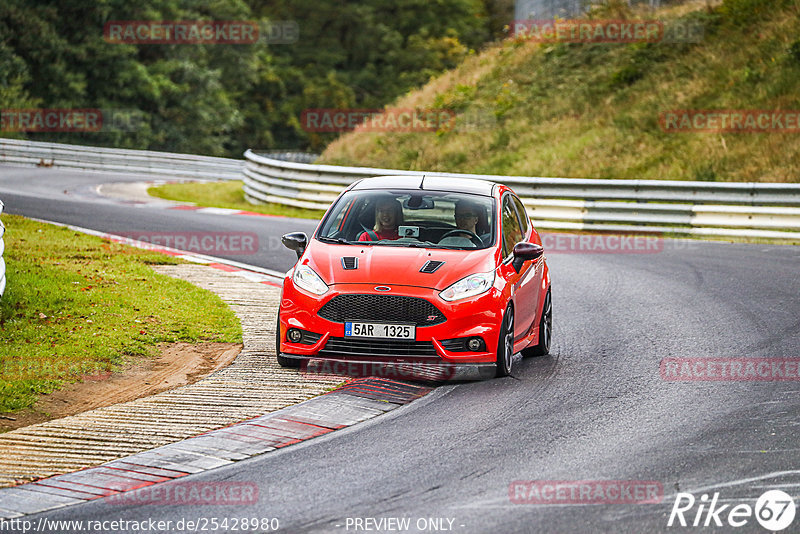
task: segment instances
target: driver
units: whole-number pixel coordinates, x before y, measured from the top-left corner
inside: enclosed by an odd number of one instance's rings
[[[479,237],[483,238],[484,235],[489,233],[488,221],[486,221],[485,213],[482,206],[477,203],[467,200],[459,200],[455,206],[455,222],[458,229],[466,230]],[[466,232],[463,236],[470,237]]]
[[[358,241],[366,241],[395,240],[399,238],[398,229],[403,220],[403,212],[401,203],[397,200],[393,198],[385,198],[378,201],[375,208],[375,224],[373,230],[367,230],[359,236]]]

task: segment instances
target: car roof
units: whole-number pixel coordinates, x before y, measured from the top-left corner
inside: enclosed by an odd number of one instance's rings
[[[402,188],[407,189],[419,189],[427,191],[461,192],[488,196],[492,196],[495,183],[485,180],[433,175],[417,176],[383,176],[362,179],[353,186],[351,190],[390,189]]]

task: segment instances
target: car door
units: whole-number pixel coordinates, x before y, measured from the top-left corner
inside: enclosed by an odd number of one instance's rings
[[[514,245],[524,240],[529,231],[530,225],[525,215],[525,220],[521,222],[514,197],[510,192],[503,196],[501,208],[502,243],[504,260],[502,271],[504,276],[512,286],[512,294],[515,307],[515,330],[514,334],[515,342],[525,337],[530,331],[535,320],[538,288],[536,269],[533,262],[529,261],[524,263],[519,273],[516,273],[512,265]]]
[[[528,331],[521,335],[529,335],[537,325],[537,314],[542,293],[540,289],[544,270],[541,266],[542,260],[536,263],[532,262],[526,262],[521,273],[523,276],[519,283],[518,293],[520,300],[524,302],[525,311],[524,318],[526,324],[528,324]],[[520,199],[516,195],[511,195],[512,201],[517,210],[523,235],[525,241],[533,242],[532,237],[533,232],[531,223],[524,206]]]

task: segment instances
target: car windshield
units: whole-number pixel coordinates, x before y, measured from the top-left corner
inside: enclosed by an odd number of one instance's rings
[[[494,201],[491,197],[463,193],[410,190],[356,190],[345,193],[329,211],[317,236],[318,240],[331,243],[457,249],[463,250],[488,248],[495,242]]]

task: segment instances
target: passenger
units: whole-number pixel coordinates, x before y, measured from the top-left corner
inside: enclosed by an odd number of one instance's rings
[[[398,229],[399,225],[403,222],[403,212],[401,203],[393,198],[386,198],[378,201],[375,210],[375,224],[373,229],[365,231],[359,236],[358,241],[366,241],[395,240],[399,238]]]

